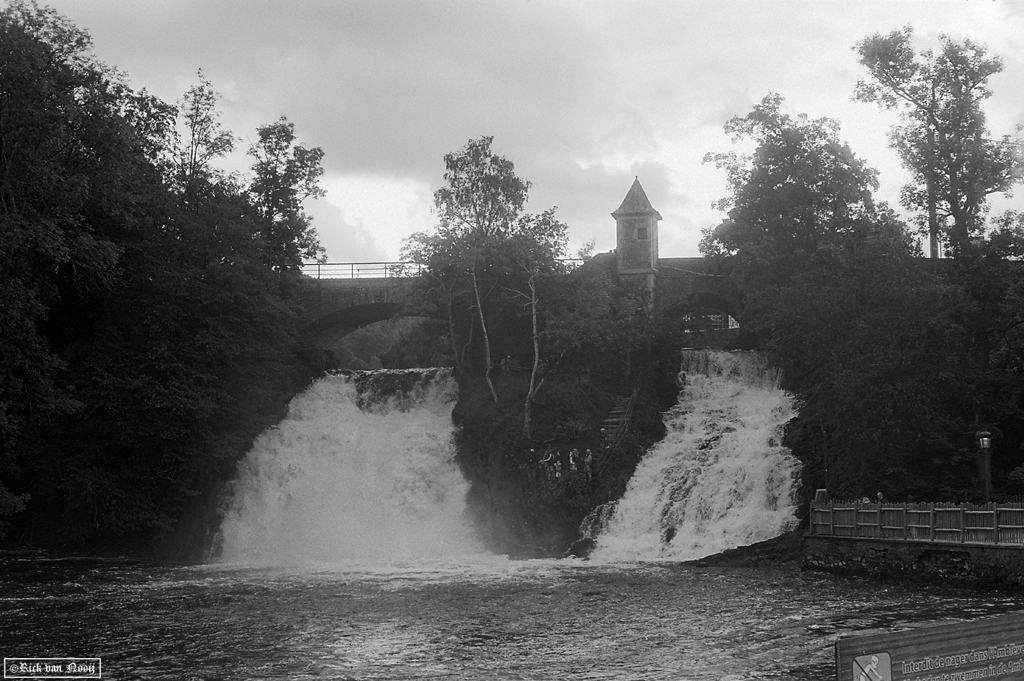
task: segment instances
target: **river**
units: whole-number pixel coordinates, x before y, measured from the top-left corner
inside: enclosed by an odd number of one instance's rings
[[[1021,597],[932,586],[886,583],[784,569],[701,568],[671,563],[602,564],[570,560],[511,561],[485,556],[472,560],[279,569],[227,566],[178,567],[121,562],[21,560],[4,562],[0,585],[0,648],[4,657],[101,657],[104,679],[651,679],[694,680],[787,679],[796,681],[834,678],[833,645],[837,637],[967,619],[1020,609]]]
[[[946,587],[882,582],[801,572],[794,565],[763,569],[695,567],[679,561],[772,536],[792,525],[797,462],[780,444],[780,429],[793,412],[792,402],[751,358],[699,355],[685,360],[680,405],[665,416],[669,434],[643,461],[623,500],[586,527],[598,544],[591,560],[512,560],[485,552],[465,514],[466,482],[453,464],[451,412],[455,385],[445,371],[406,376],[326,377],[293,401],[288,418],[259,438],[231,487],[219,538],[208,565],[165,565],[124,560],[0,558],[0,650],[5,658],[100,658],[104,679],[532,679],[813,680],[834,678],[833,646],[838,637],[968,619],[1020,610],[1022,597]]]

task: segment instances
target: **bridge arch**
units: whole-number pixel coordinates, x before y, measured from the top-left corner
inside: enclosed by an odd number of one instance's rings
[[[303,337],[320,347],[329,347],[351,332],[368,325],[400,316],[406,308],[404,304],[391,302],[359,304],[333,311],[308,324],[303,330]]]
[[[308,341],[320,347],[329,348],[345,336],[360,328],[400,316],[417,307],[418,268],[407,263],[375,262],[371,263],[318,263],[304,266],[301,291],[305,301],[304,325],[301,329],[302,336]]]
[[[737,320],[742,310],[742,296],[730,279],[721,270],[721,264],[713,259],[693,257],[689,258],[659,258],[659,270],[655,281],[653,294],[655,314],[670,316],[681,316],[702,307],[725,313]]]

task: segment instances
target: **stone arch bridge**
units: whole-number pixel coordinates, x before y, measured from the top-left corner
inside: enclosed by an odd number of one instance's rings
[[[303,336],[322,347],[329,347],[346,335],[364,326],[400,316],[419,301],[414,299],[420,267],[414,264],[397,262],[366,262],[362,263],[316,263],[303,266],[303,285],[308,311],[303,321]]]
[[[626,283],[646,292],[648,314],[669,316],[704,315],[708,309],[735,319],[739,316],[741,301],[739,294],[713,261],[698,257],[682,258],[660,258],[658,249],[660,213],[652,206],[637,177],[617,210],[611,214],[616,224],[616,250],[596,256],[585,263],[575,261],[582,267],[608,267]],[[317,264],[304,266],[311,312],[306,325],[307,336],[326,347],[357,328],[401,314],[413,302],[415,275],[420,274],[417,266],[404,263],[379,262],[363,263]]]
[[[304,335],[319,346],[328,347],[358,328],[405,314],[420,302],[416,297],[416,284],[420,269],[417,265],[397,262],[374,262],[370,263],[345,263],[311,264],[303,266],[303,282],[308,311],[304,323]],[[652,315],[681,316],[697,310],[712,310],[737,318],[741,307],[739,294],[711,260],[699,257],[658,259],[650,297]],[[584,266],[598,265],[614,257],[614,253],[598,254]],[[639,286],[647,286],[651,280],[645,277],[634,282]],[[632,275],[620,274],[628,281]]]
[[[742,309],[742,300],[739,292],[727,277],[721,272],[719,264],[712,260],[700,257],[682,258],[659,258],[652,294],[653,314],[667,316],[679,316],[700,309],[715,310],[737,319]]]

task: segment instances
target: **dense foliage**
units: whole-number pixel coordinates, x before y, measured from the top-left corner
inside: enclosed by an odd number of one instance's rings
[[[753,155],[715,154],[706,157],[727,170],[732,195],[720,203],[729,215],[721,225],[705,233],[702,251],[722,260],[744,296],[741,325],[757,334],[759,346],[784,370],[785,386],[802,401],[799,417],[790,424],[788,442],[806,462],[805,483],[843,497],[884,494],[893,499],[979,499],[978,458],[973,432],[984,427],[996,433],[995,490],[1000,495],[1020,494],[1021,426],[1024,421],[1024,377],[1021,293],[1024,271],[1018,261],[1021,223],[1016,213],[1000,217],[987,240],[958,241],[955,260],[924,260],[910,232],[886,206],[874,203],[875,174],[839,140],[837,127],[828,121],[793,118],[781,112],[782,98],[770,94],[746,116],[734,118],[725,128],[738,139],[755,143]],[[986,178],[961,177],[960,184],[1000,189]],[[984,234],[984,229],[973,225],[970,234]],[[958,232],[955,220],[946,234]],[[897,147],[906,136],[895,135]]]
[[[130,88],[119,73],[95,60],[87,34],[50,9],[17,0],[0,11],[0,266],[4,294],[0,299],[0,520],[9,522],[9,540],[75,547],[148,540],[171,532],[192,500],[216,486],[255,434],[275,418],[287,397],[315,366],[315,355],[301,349],[295,333],[296,305],[293,295],[299,255],[316,251],[316,240],[299,206],[302,197],[315,195],[321,152],[296,145],[291,125],[282,120],[260,129],[253,153],[257,163],[251,188],[212,166],[233,144],[233,137],[217,124],[216,95],[203,75],[177,107]]]
[[[30,0],[15,0],[0,10],[0,406],[0,534],[12,541],[68,547],[139,544],[170,535],[191,517],[213,513],[209,499],[258,432],[277,418],[291,394],[321,368],[320,352],[303,344],[296,330],[300,309],[298,265],[323,253],[302,201],[320,196],[322,150],[303,146],[286,117],[257,128],[248,178],[224,173],[216,164],[239,140],[220,126],[216,92],[203,74],[174,106],[128,86],[121,74],[95,60],[87,33]],[[910,231],[887,206],[874,202],[878,175],[841,140],[836,122],[784,114],[782,97],[770,95],[725,128],[754,152],[709,154],[706,159],[727,171],[726,219],[703,236],[702,252],[720,262],[743,296],[742,328],[779,366],[803,405],[786,438],[806,464],[806,483],[841,496],[872,494],[935,500],[977,498],[975,431],[985,427],[995,434],[995,494],[1024,494],[1024,212],[987,218],[984,197],[1010,189],[1022,176],[1019,141],[989,139],[981,106],[1001,62],[973,43],[943,39],[943,52],[915,54],[906,30],[866,39],[856,47],[869,76],[855,96],[904,111],[892,140],[913,175],[903,199],[921,226],[951,247],[948,260],[924,260]],[[564,262],[568,228],[549,210],[526,213],[530,185],[484,136],[445,157],[444,185],[435,194],[438,229],[408,238],[404,259],[422,265],[423,320],[355,334],[339,350],[348,366],[455,364],[459,381],[459,462],[473,482],[473,502],[504,547],[519,541],[526,549],[564,547],[587,511],[620,495],[641,453],[663,433],[659,415],[674,399],[681,325],[649,316],[648,300],[618,279],[613,258],[597,255],[577,268]],[[542,448],[601,450],[595,478],[545,486],[530,476]],[[603,450],[600,425],[613,407],[631,404],[633,429],[616,447]]]

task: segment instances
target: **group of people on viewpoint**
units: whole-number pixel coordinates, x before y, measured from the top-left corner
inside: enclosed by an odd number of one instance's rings
[[[573,448],[566,454],[546,448],[541,457],[537,460],[535,450],[531,449],[531,460],[537,461],[537,466],[542,472],[547,481],[557,481],[566,476],[573,476],[584,475],[588,480],[592,478],[593,472],[594,456],[589,447],[581,454],[577,448]]]

